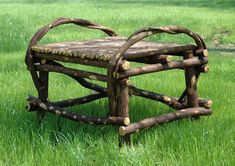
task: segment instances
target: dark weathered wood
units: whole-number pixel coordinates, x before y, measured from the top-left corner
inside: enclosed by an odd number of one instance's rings
[[[127,78],[119,80],[118,79],[119,84],[123,85],[124,86],[131,87],[132,85],[132,81],[129,79],[125,79]]]
[[[103,86],[97,85],[97,84],[86,81],[84,78],[73,76],[67,75],[74,79],[81,85],[86,88],[91,89],[100,93],[105,93],[105,94],[107,93],[107,89],[102,87]]]
[[[176,109],[180,109],[187,108],[187,106],[184,102],[180,102],[178,98],[165,95],[156,93],[149,91],[137,88],[133,86],[130,86],[130,94],[133,95],[142,97],[150,99],[157,101],[159,101],[171,107],[172,108]],[[208,99],[198,98],[198,103],[200,107],[211,108],[212,104],[213,104],[212,100]],[[186,91],[185,92],[186,94]]]
[[[171,55],[157,55],[155,56],[151,57],[139,58],[130,60],[132,61],[142,63],[150,64],[163,63],[163,64],[171,62],[173,58]]]
[[[41,85],[39,90],[38,92],[38,96],[41,101],[47,103],[48,101],[48,84],[49,80],[48,82],[49,73],[46,71],[40,71],[39,74],[39,80],[41,84],[39,85]],[[39,123],[45,118],[46,114],[43,110],[39,109],[38,108],[37,115],[37,116]]]
[[[194,69],[198,72],[207,73],[209,72],[209,66],[207,65],[201,65],[203,66],[199,66]]]
[[[195,55],[201,56],[208,57],[208,50],[206,49],[198,49],[195,51]]]
[[[97,84],[86,81],[84,78],[72,75],[70,75],[66,73],[64,74],[74,79],[75,80],[81,85],[86,88],[91,89],[100,93],[107,93],[107,89],[102,87],[103,86],[97,85]],[[63,65],[57,62],[53,61],[49,61],[48,64],[59,66],[64,67]]]
[[[199,105],[198,102],[197,85],[197,72],[195,67],[191,66],[187,67],[185,67],[185,73],[186,91],[186,96],[187,98],[186,102],[187,107],[191,108],[200,106]],[[194,55],[193,51],[187,51],[184,55],[184,59],[191,59],[195,56]],[[193,117],[193,119],[199,119],[199,117]]]
[[[130,86],[130,94],[133,95],[142,97],[157,101],[161,102],[161,103],[165,104],[174,109],[181,109],[186,108],[188,107],[186,103],[182,102],[180,102],[178,98],[165,95],[160,94],[145,90],[140,89],[133,86]],[[198,98],[198,103],[200,107],[211,108],[213,101],[209,99]]]
[[[166,70],[189,67],[190,66],[197,66],[205,64],[209,61],[208,60],[207,58],[199,57],[195,57],[193,58],[187,59],[180,61],[174,61],[166,64],[162,64],[158,63],[158,64],[147,65],[143,67],[140,67],[132,69],[122,72],[120,72],[115,75],[117,79],[118,78],[122,78],[144,74]]]
[[[197,74],[204,73],[208,73],[209,71],[209,66],[206,64],[198,66],[196,66],[195,69],[197,72]],[[180,69],[184,70],[184,68],[182,68]]]
[[[213,101],[210,99],[198,98],[198,103],[199,107],[203,107],[209,109],[212,107]],[[180,102],[179,99],[175,98],[177,97],[171,97],[173,98],[177,100],[177,101],[181,103],[181,105],[180,109],[187,108],[188,108],[187,103],[187,98],[186,101],[184,101]],[[175,109],[177,109],[176,107]]]
[[[38,111],[38,107],[33,104],[32,104],[28,102],[27,103],[26,110],[29,112],[33,112]]]
[[[181,103],[182,103],[186,100],[187,90],[186,88],[181,95],[177,100]],[[201,72],[200,69],[201,71],[201,66],[194,67],[197,68],[195,69],[199,68],[196,73],[196,80],[198,80],[200,76]],[[202,66],[204,66],[203,64]]]
[[[68,59],[72,59],[76,62],[81,63],[85,63],[81,60],[93,60],[105,62],[110,61],[116,53],[121,46],[126,42],[127,38],[114,36],[116,37],[110,37],[95,39],[87,41],[65,42],[56,43],[40,45],[39,44],[32,47],[32,50],[36,56],[41,56],[45,54],[49,55],[51,59],[52,58],[60,59],[64,61],[71,61]],[[152,57],[156,55],[167,54],[171,54],[169,53],[175,54],[189,50],[196,50],[196,45],[171,44],[173,43],[160,43],[144,41],[140,41],[128,49],[123,57],[128,60],[138,59],[136,58]],[[160,57],[155,59],[156,61],[165,62],[166,57]],[[167,61],[170,58],[168,57]],[[78,60],[75,59],[78,58]]]
[[[139,96],[150,99],[157,101],[159,101],[175,109],[179,109],[185,107],[179,102],[178,102],[176,98],[160,94],[159,94],[152,92],[136,88],[137,87],[131,86],[130,88],[130,92],[132,95]]]
[[[48,71],[53,72],[66,74],[74,76],[88,78],[94,80],[98,80],[106,82],[107,80],[107,76],[100,74],[97,73],[84,71],[76,69],[65,67],[52,65],[46,64],[42,65],[38,65],[36,66],[36,70],[41,71]]]
[[[80,115],[79,114],[64,110],[64,109],[54,106],[51,104],[42,102],[41,100],[35,97],[31,96],[26,100],[30,103],[37,106],[41,109],[57,115],[58,116],[59,116],[70,119],[77,122],[90,124],[105,125],[103,124],[112,125],[127,125],[131,122],[130,121],[128,117],[112,117],[102,118],[92,117],[88,116]]]
[[[65,107],[76,106],[74,105],[79,105],[91,102],[95,100],[100,99],[108,96],[106,95],[108,94],[102,93],[93,93],[95,94],[91,94],[87,96],[78,98],[65,100],[61,101],[54,102],[50,102],[52,105],[63,108]]]
[[[120,117],[128,117],[129,119],[129,88],[127,86],[120,84],[118,84],[117,87],[117,116]],[[130,135],[127,135],[123,136],[119,136],[119,145],[120,147],[124,144],[130,145],[131,144]]]
[[[169,113],[155,117],[145,119],[138,122],[132,123],[126,126],[123,126],[119,127],[119,134],[123,136],[131,134],[138,132],[142,129],[146,129],[151,127],[169,122],[180,119],[190,117],[195,117],[209,115],[212,113],[212,110],[203,108],[201,107],[197,107],[193,108],[189,108],[181,110],[174,112]]]
[[[77,57],[69,57],[58,55],[54,55],[47,53],[40,53],[34,52],[34,56],[38,58],[42,58],[50,60],[54,60],[64,62],[75,63],[91,66],[99,67],[103,68],[107,68],[108,64],[108,62],[106,61],[90,59],[84,59]]]
[[[210,109],[212,107],[213,101],[209,99],[198,98],[198,103],[200,107],[204,107],[208,109]]]
[[[188,66],[190,67],[185,67],[185,77],[186,85],[187,101],[187,106],[191,108],[192,107],[198,107],[198,103],[197,88],[197,80],[196,71],[194,67],[192,66]],[[185,59],[192,59],[194,56],[192,51],[189,51],[185,53],[184,58]]]

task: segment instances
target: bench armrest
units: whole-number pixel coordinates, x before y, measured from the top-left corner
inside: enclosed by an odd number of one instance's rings
[[[195,33],[190,30],[183,27],[175,26],[166,26],[164,27],[152,27],[141,29],[133,33],[122,46],[117,52],[117,53],[113,58],[110,63],[109,67],[109,71],[112,75],[113,77],[118,70],[118,65],[121,61],[125,52],[133,45],[139,41],[149,36],[162,33],[166,33],[174,35],[177,34],[185,34],[191,37],[195,42],[197,46],[197,49],[204,50],[208,49],[204,41],[199,35]]]
[[[27,53],[26,52],[26,57],[25,61],[28,67],[29,59],[29,54],[31,54],[31,47],[37,44],[44,35],[50,30],[60,25],[67,24],[71,23],[72,24],[78,25],[84,27],[92,29],[97,29],[102,31],[106,33],[107,35],[112,36],[117,36],[116,32],[115,32],[109,28],[105,27],[89,21],[88,20],[80,19],[61,18],[60,18],[54,20],[50,23],[44,26],[37,31],[32,38],[28,46]]]
[[[30,71],[32,78],[37,89],[40,90],[41,83],[39,80],[38,75],[35,69],[34,63],[36,62],[35,58],[33,57],[31,47],[37,44],[44,35],[50,30],[60,25],[72,23],[73,24],[88,28],[92,29],[96,29],[100,30],[104,32],[110,36],[117,36],[116,32],[108,28],[97,24],[86,20],[80,19],[61,18],[57,18],[59,19],[54,20],[50,23],[44,26],[37,31],[31,39],[30,44],[29,42],[28,48],[26,53],[25,62],[29,71]]]

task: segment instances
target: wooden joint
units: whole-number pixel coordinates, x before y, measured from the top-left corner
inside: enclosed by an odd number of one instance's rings
[[[126,61],[128,60],[124,60],[120,63],[119,67],[119,71],[124,71],[130,69],[130,62]]]
[[[202,67],[203,70],[201,70],[205,73],[209,72],[209,66],[207,65],[203,66]]]
[[[126,125],[126,126],[130,124],[130,118],[129,117],[125,117],[123,123],[124,121],[124,125]]]
[[[198,72],[207,73],[209,72],[209,66],[207,65],[204,65],[196,67],[196,69]]]
[[[168,63],[172,62],[173,58],[173,56],[169,55],[159,55],[161,56],[157,57],[157,61],[155,62],[159,62],[165,64],[163,63]]]
[[[197,49],[195,52],[195,54],[199,56],[208,57],[208,50],[206,49]]]
[[[198,102],[200,107],[204,107],[208,109],[210,109],[212,107],[213,103],[213,101],[209,99],[198,98]]]
[[[124,86],[128,86],[126,87],[132,86],[132,81],[129,79],[123,79],[119,81],[121,85],[122,84]]]

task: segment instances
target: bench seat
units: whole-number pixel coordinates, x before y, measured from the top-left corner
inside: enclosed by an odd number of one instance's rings
[[[61,42],[48,44],[39,44],[32,47],[32,50],[36,55],[41,54],[47,54],[48,58],[52,58],[58,55],[67,57],[67,58],[71,57],[75,57],[85,59],[93,59],[103,61],[110,61],[117,52],[120,47],[126,42],[127,38],[123,37],[115,36],[113,37],[108,37],[95,39],[91,40],[81,41]],[[124,55],[124,59],[130,60],[130,61],[135,59],[147,57],[151,57],[163,54],[178,54],[190,50],[195,50],[197,46],[188,44],[188,45],[183,44],[161,43],[145,41],[140,41],[129,48]]]

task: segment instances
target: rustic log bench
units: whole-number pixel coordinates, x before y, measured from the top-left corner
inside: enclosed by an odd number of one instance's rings
[[[46,111],[50,112],[59,116],[83,123],[101,125],[114,125],[119,126],[119,141],[120,145],[124,143],[130,144],[130,135],[143,129],[175,120],[188,117],[197,119],[200,116],[212,114],[211,106],[213,101],[206,99],[198,98],[197,91],[197,83],[200,73],[206,73],[209,69],[207,65],[208,59],[208,54],[206,45],[201,37],[197,34],[185,28],[176,26],[168,26],[156,28],[154,27],[145,28],[135,32],[128,38],[120,37],[112,30],[106,27],[81,19],[77,19],[59,18],[38,30],[31,40],[27,52],[25,61],[30,72],[35,86],[38,92],[38,97],[28,96],[28,111],[37,111],[38,119],[42,120],[45,116]],[[185,76],[186,87],[182,94],[179,98],[155,93],[137,88],[131,84],[130,77],[150,73],[168,70],[179,69],[184,70]],[[84,87],[95,91],[96,92],[84,97],[53,102],[48,99],[48,78],[49,72],[54,72],[64,74],[72,78]],[[79,41],[65,42],[46,44],[38,44],[39,40],[51,29],[63,24],[67,24],[72,23],[87,28],[100,30],[107,34],[109,37],[100,38],[86,41]],[[177,111],[131,123],[129,117],[129,110],[128,103],[130,95],[140,96],[149,99],[161,102],[176,110]],[[109,109],[108,114],[103,117],[93,117],[79,114],[63,109],[67,107],[78,105],[90,102],[104,97],[108,97]],[[177,34],[185,34],[192,38],[196,44],[166,44],[141,40],[147,37],[158,33]],[[107,69],[107,75],[66,67],[58,62],[66,62],[98,67]],[[107,87],[103,87],[94,83],[88,82],[87,79],[96,80],[107,82]],[[136,62],[144,64],[144,66],[131,68],[129,62]],[[183,57],[181,60],[172,60],[173,56]]]

